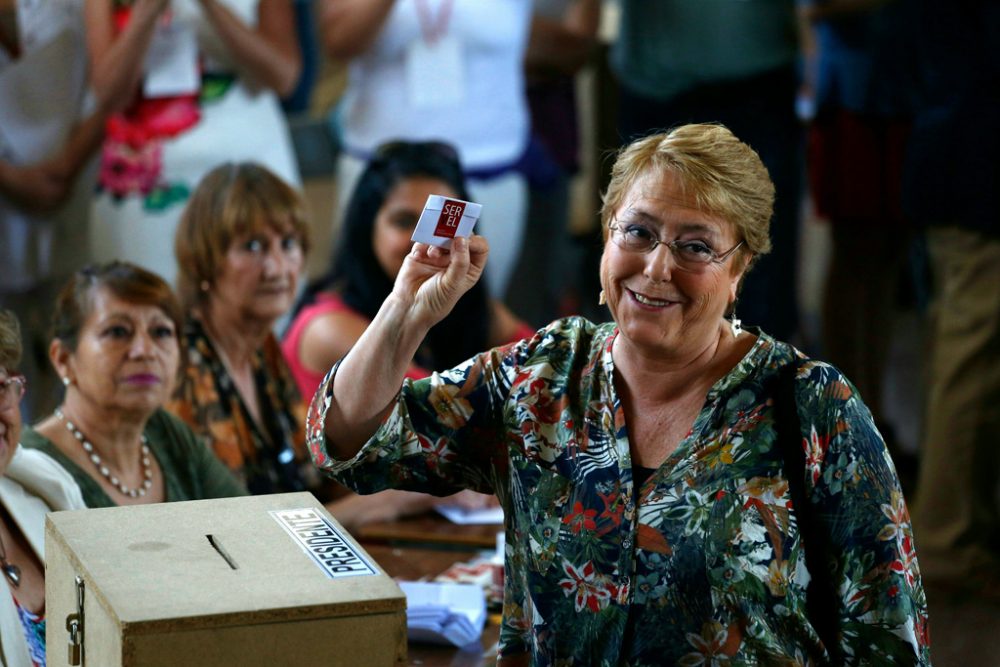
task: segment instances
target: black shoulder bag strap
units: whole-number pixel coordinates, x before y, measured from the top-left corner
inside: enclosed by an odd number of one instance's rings
[[[806,459],[801,424],[798,416],[795,385],[799,364],[797,358],[776,372],[774,399],[776,442],[782,456],[785,475],[789,485],[789,491],[797,521],[803,551],[807,568],[811,576],[807,591],[806,609],[810,621],[823,642],[831,658],[835,663],[839,654],[838,633],[838,611],[841,605],[837,598],[827,557],[831,553],[829,536],[815,516],[814,507],[805,491]]]

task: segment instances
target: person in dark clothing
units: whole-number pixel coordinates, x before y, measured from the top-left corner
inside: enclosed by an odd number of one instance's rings
[[[904,201],[907,213],[925,226],[935,286],[926,420],[917,498],[913,516],[924,575],[929,584],[1000,601],[1000,522],[996,494],[1000,464],[995,438],[1000,428],[1000,216],[1000,165],[996,160],[1000,144],[1000,5],[988,0],[963,0],[945,3],[922,0],[919,17],[922,97],[912,132],[904,180]]]

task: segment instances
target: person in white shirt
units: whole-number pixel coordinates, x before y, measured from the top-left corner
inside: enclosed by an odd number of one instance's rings
[[[48,413],[56,403],[59,386],[47,360],[47,316],[60,284],[90,259],[87,241],[89,199],[93,186],[92,156],[100,145],[108,109],[117,103],[112,92],[101,86],[88,93],[81,7],[78,0],[0,0],[0,267],[0,305],[13,310],[24,324],[26,352],[22,369],[33,386],[25,409],[28,415]]]
[[[10,311],[0,310],[0,663],[7,667],[32,667],[45,664],[45,628],[44,544],[44,517],[48,511],[85,508],[79,488],[66,471],[44,453],[19,447],[21,429],[20,402],[26,391],[25,376],[14,373],[21,356],[20,334],[16,316]]]
[[[348,62],[349,83],[334,118],[342,133],[342,150],[337,169],[337,192],[349,193],[377,147],[391,140],[444,142],[457,148],[472,199],[485,207],[476,231],[487,238],[491,247],[491,270],[486,279],[491,296],[502,299],[520,253],[526,216],[527,186],[518,165],[528,145],[530,124],[525,94],[523,66],[532,14],[532,0],[322,0],[320,27],[327,56]],[[338,203],[337,225],[345,204],[346,193]]]

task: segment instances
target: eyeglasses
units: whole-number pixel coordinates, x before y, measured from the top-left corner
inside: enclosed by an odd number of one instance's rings
[[[18,404],[23,397],[26,390],[27,382],[25,377],[21,375],[13,375],[0,381],[0,410],[6,410],[13,406]]]
[[[738,249],[745,244],[742,240],[730,249],[720,254],[701,241],[683,241],[679,240],[667,241],[660,240],[654,231],[648,227],[639,223],[631,222],[623,226],[615,222],[608,224],[612,240],[621,248],[629,252],[648,253],[661,244],[669,248],[678,267],[688,271],[698,271],[713,263],[723,263]]]

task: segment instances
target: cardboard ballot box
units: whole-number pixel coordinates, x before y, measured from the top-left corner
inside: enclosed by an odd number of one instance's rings
[[[46,633],[48,666],[77,664],[98,667],[341,665],[348,666],[404,664],[406,657],[405,599],[399,587],[332,518],[309,492],[52,513],[46,521]]]

